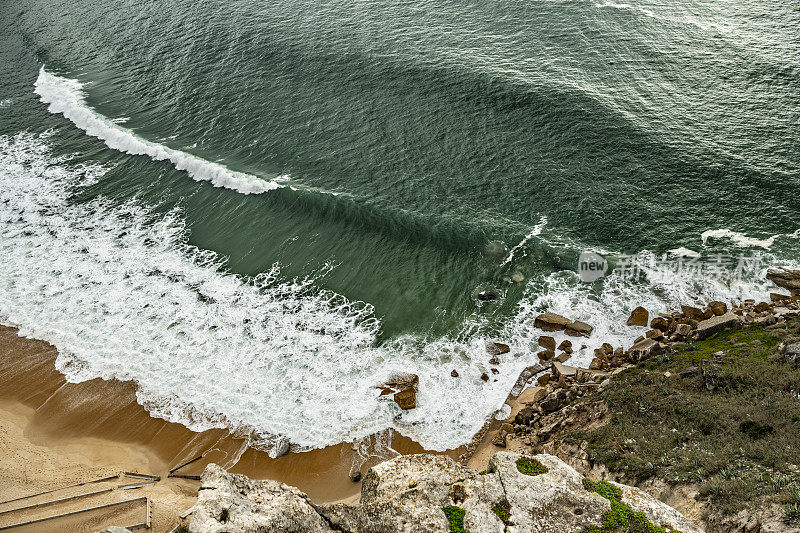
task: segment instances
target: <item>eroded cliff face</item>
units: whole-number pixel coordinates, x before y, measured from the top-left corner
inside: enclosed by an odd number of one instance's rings
[[[342,504],[313,505],[299,489],[273,481],[255,481],[241,475],[228,473],[213,463],[203,473],[197,504],[190,522],[190,531],[194,533],[223,532],[306,532],[346,531],[354,533],[447,532],[583,532],[589,527],[601,525],[612,513],[685,533],[694,533],[703,531],[677,511],[638,489],[609,482],[592,483],[558,458],[545,454],[529,457],[501,451],[491,458],[489,471],[479,472],[460,466],[448,457],[428,454],[401,456],[373,467],[364,478],[360,503],[354,505]]]

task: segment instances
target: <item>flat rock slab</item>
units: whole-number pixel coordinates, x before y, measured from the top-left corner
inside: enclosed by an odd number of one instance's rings
[[[740,317],[732,313],[727,313],[720,316],[716,316],[699,322],[696,331],[699,340],[707,339],[716,333],[723,330],[735,328],[741,326],[742,322]]]

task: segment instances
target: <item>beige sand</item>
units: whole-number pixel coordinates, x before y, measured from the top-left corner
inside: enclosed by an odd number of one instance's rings
[[[20,338],[15,329],[0,327],[0,433],[3,437],[0,458],[0,501],[27,494],[128,470],[161,475],[163,479],[153,487],[113,493],[100,503],[148,494],[152,496],[154,531],[168,531],[178,523],[177,515],[193,505],[199,481],[166,479],[169,469],[202,454],[204,458],[180,470],[182,474],[199,475],[206,464],[215,462],[230,470],[259,479],[275,479],[300,488],[316,502],[336,501],[351,498],[360,492],[360,484],[351,482],[349,475],[356,456],[352,444],[347,443],[302,453],[293,453],[272,460],[266,453],[247,448],[245,440],[234,438],[226,430],[210,430],[197,434],[180,425],[152,417],[136,401],[134,384],[96,379],[79,384],[67,383],[54,366],[57,350],[46,342]],[[419,444],[393,433],[391,447],[402,454],[426,452]],[[93,513],[92,521],[80,516],[69,529],[79,531],[90,521],[93,528],[107,513]],[[58,513],[97,504],[99,500],[94,499],[59,508]],[[0,505],[0,525],[16,522],[1,512],[19,505]],[[135,505],[128,515],[112,514],[121,521],[139,516]],[[382,458],[373,458],[361,466],[362,473]],[[455,458],[464,450],[458,449],[447,453]],[[49,514],[40,510],[34,518]],[[114,486],[131,480],[116,481]],[[34,531],[43,531],[40,524]]]

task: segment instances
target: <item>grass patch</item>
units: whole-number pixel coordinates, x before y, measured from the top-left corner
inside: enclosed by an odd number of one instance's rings
[[[550,470],[537,460],[533,458],[521,457],[516,462],[517,469],[523,474],[533,476],[546,473]]]
[[[592,526],[586,528],[585,533],[667,533],[673,530],[660,527],[652,523],[644,513],[635,511],[629,506],[622,502],[622,496],[619,489],[607,481],[594,482],[584,477],[583,484],[586,489],[597,493],[608,500],[612,508],[602,514],[600,527]]]
[[[418,486],[418,483],[416,482],[414,483],[409,484],[408,488],[411,489],[412,489]]]
[[[774,429],[771,425],[764,424],[763,425],[751,420],[746,420],[741,422],[739,427],[740,431],[744,433],[752,439],[757,440],[773,433]]]
[[[464,522],[465,510],[457,506],[449,505],[442,508],[443,511],[448,521],[450,533],[468,533],[464,528]]]
[[[800,339],[800,318],[790,318],[783,333],[753,327],[723,332],[707,340],[692,342],[667,355],[644,362],[621,373],[596,399],[607,402],[611,416],[608,425],[589,431],[573,431],[569,437],[588,441],[590,458],[631,479],[639,481],[656,477],[671,483],[696,483],[713,509],[732,514],[765,503],[786,503],[786,486],[800,483],[796,471],[800,454],[800,370],[778,355],[777,344]],[[695,366],[700,370],[681,377],[680,371]]]
[[[511,508],[510,503],[504,499],[497,502],[492,506],[492,510],[505,525],[510,525],[510,512]]]

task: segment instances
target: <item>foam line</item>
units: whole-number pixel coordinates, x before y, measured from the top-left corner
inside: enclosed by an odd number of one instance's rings
[[[282,176],[269,180],[229,169],[220,164],[208,161],[188,153],[170,148],[164,145],[146,140],[136,134],[131,130],[120,125],[123,121],[113,121],[98,113],[86,104],[83,85],[76,80],[58,76],[48,72],[42,66],[35,84],[35,92],[48,107],[50,113],[61,114],[86,133],[103,141],[109,148],[133,155],[146,155],[157,161],[168,160],[179,170],[186,171],[195,181],[207,181],[215,186],[231,189],[244,194],[258,194],[281,187],[281,182],[286,181],[287,176]]]

